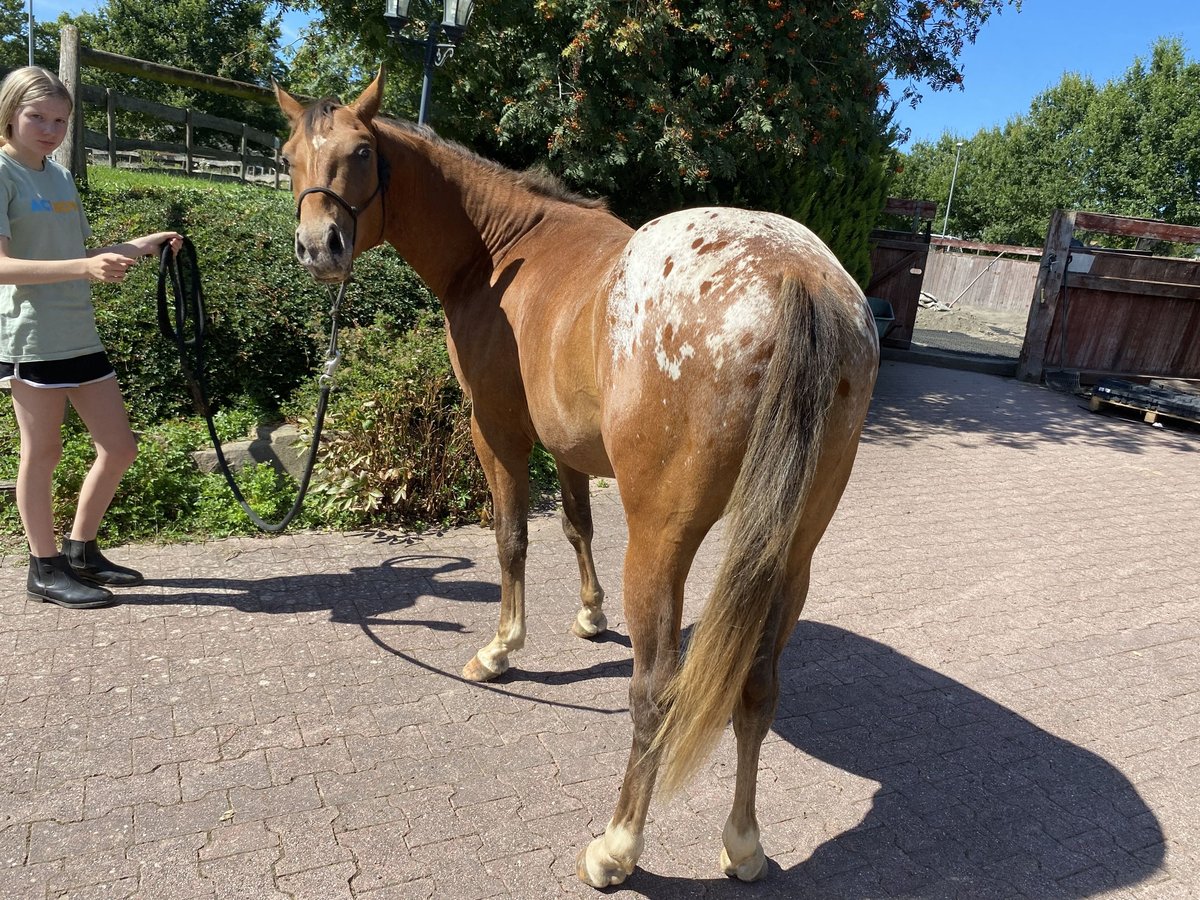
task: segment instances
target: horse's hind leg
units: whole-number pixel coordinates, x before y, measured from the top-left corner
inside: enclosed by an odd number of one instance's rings
[[[604,631],[607,623],[602,607],[604,594],[597,577],[591,546],[593,533],[588,476],[558,463],[558,475],[561,487],[563,504],[562,523],[565,535],[576,551],[581,581],[581,608],[571,628],[573,634],[582,638],[593,638]]]
[[[679,632],[685,581],[695,553],[712,521],[694,522],[683,532],[668,525],[666,516],[654,517],[652,528],[645,525],[647,518],[628,508],[629,540],[625,560],[623,606],[633,653],[633,669],[629,691],[633,738],[626,771],[614,812],[605,830],[577,855],[577,876],[597,889],[621,883],[634,870],[643,848],[643,831],[658,769],[658,754],[648,752],[664,715],[658,699],[677,669],[679,654]]]
[[[800,573],[791,580],[787,588],[789,600],[766,625],[762,646],[750,671],[733,714],[733,724],[737,747],[737,766],[733,806],[722,833],[721,866],[725,874],[743,881],[756,881],[767,873],[768,865],[760,840],[760,831],[756,815],[756,792],[761,745],[774,719],[779,693],[778,661],[807,595],[810,568],[806,560]]]

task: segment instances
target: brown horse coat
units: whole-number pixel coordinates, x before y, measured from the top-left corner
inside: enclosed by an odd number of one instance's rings
[[[608,828],[578,855],[579,876],[596,887],[619,883],[635,868],[655,779],[676,789],[704,758],[732,716],[739,748],[734,805],[723,833],[722,868],[747,881],[767,870],[753,808],[759,749],[773,717],[778,691],[777,660],[805,601],[812,555],[849,476],[878,365],[878,337],[862,293],[826,247],[803,226],[775,214],[723,208],[683,210],[631,229],[596,202],[583,200],[538,177],[511,172],[415,126],[378,119],[383,73],[353,105],[322,101],[306,109],[282,89],[276,95],[293,128],[285,149],[299,203],[296,257],[320,281],[346,278],[354,256],[385,240],[394,245],[442,301],[454,371],[472,402],[472,435],[494,499],[502,597],[497,635],[463,669],[475,681],[498,677],[525,640],[524,579],[529,493],[527,461],[537,440],[556,458],[563,492],[563,527],[576,550],[581,576],[581,608],[571,630],[587,638],[604,630],[603,596],[592,561],[588,475],[615,476],[629,526],[622,599],[635,660],[630,689],[633,743],[623,787]],[[684,581],[699,543],[724,513],[728,552],[681,668],[678,660]]]

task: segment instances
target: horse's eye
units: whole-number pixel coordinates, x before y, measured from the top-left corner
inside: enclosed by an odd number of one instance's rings
[[[371,153],[371,148],[368,146],[363,146],[357,149],[356,154],[360,159],[366,159],[370,157]]]

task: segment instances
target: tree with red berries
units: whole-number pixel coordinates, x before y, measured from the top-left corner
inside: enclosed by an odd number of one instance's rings
[[[954,57],[990,15],[1018,0],[822,0],[818,2],[699,0],[534,0],[525,4],[481,0],[465,39],[435,83],[432,121],[437,129],[513,166],[544,165],[578,189],[608,196],[614,209],[634,224],[680,206],[715,203],[774,210],[792,216],[818,231],[860,280],[867,275],[867,238],[886,197],[892,142],[890,82],[901,86],[901,100],[914,98],[921,84],[940,90],[961,81]],[[331,27],[365,27],[349,0],[324,0]]]

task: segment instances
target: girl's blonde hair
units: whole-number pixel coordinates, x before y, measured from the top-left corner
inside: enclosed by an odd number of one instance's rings
[[[41,67],[35,66],[26,66],[12,71],[0,85],[0,146],[6,144],[11,134],[11,126],[17,110],[21,105],[38,101],[50,97],[57,97],[66,101],[69,107],[73,110],[73,99],[67,88],[55,74]]]

